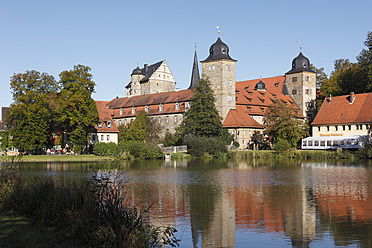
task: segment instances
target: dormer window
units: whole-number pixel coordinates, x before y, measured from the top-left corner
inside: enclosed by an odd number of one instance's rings
[[[102,128],[103,126],[103,122],[101,120],[98,125],[98,128]]]
[[[175,110],[177,110],[178,112],[179,108],[179,103],[176,103],[175,106]]]
[[[149,106],[145,106],[145,112],[148,112],[149,108]]]
[[[112,127],[112,123],[109,119],[109,121],[107,121],[107,127],[110,128]]]
[[[279,83],[276,83],[274,84],[276,88],[277,87],[279,86]]]
[[[162,112],[164,107],[164,104],[160,104],[159,107],[159,112]]]
[[[135,114],[136,109],[137,108],[133,106],[132,108],[132,112],[130,113]]]

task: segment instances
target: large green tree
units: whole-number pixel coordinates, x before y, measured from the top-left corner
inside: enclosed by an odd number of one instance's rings
[[[73,70],[64,71],[60,73],[60,77],[61,91],[59,92],[56,111],[57,115],[57,121],[61,129],[68,132],[70,140],[74,146],[74,150],[78,152],[82,150],[86,144],[90,133],[94,130],[94,125],[99,122],[99,117],[95,103],[91,96],[94,91],[95,83],[92,79],[91,69],[89,67],[81,65],[76,65]]]
[[[287,140],[291,147],[295,147],[298,141],[302,138],[306,136],[307,132],[307,128],[306,124],[302,119],[298,118],[299,114],[297,110],[290,106],[288,106],[281,101],[276,101],[268,107],[264,115],[264,120],[265,134],[272,137],[275,143],[281,140]]]
[[[51,123],[53,119],[53,110],[49,100],[53,99],[58,89],[58,85],[53,76],[51,76],[46,73],[41,73],[33,70],[22,73],[15,74],[11,77],[10,84],[11,91],[13,95],[13,102],[11,105],[11,109],[7,116],[6,121],[10,129],[9,133],[12,137],[12,144],[22,151],[30,152],[39,150],[47,145]]]
[[[201,79],[198,85],[194,89],[194,94],[192,98],[191,108],[185,113],[185,117],[182,123],[181,122],[180,130],[184,136],[192,134],[191,135],[211,137],[222,136],[226,134],[222,126],[221,119],[215,106],[215,98],[208,79]]]
[[[372,90],[372,32],[368,32],[366,41],[364,43],[367,49],[363,49],[357,58],[360,71],[361,75],[361,79],[363,84],[365,87],[365,91],[367,92],[371,92]]]

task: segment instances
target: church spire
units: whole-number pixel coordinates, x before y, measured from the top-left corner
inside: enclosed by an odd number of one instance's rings
[[[189,89],[195,88],[199,83],[200,77],[198,65],[197,55],[196,50],[196,46],[195,44],[195,49],[194,60],[192,72],[191,79],[191,81]]]

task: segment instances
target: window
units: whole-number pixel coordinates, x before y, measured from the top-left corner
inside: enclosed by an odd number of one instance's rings
[[[98,128],[102,128],[103,124],[103,122],[101,120],[98,125]]]
[[[278,87],[279,85],[279,83],[275,83],[275,87]]]
[[[110,139],[110,135],[107,135],[107,141],[111,140]]]
[[[331,146],[332,141],[331,143],[331,141],[327,141],[327,146]]]
[[[311,146],[313,146],[313,141],[308,141],[308,145]]]
[[[122,121],[120,119],[119,121],[119,126],[123,125],[122,124]]]
[[[320,132],[321,128],[322,127],[318,126],[318,132]]]
[[[164,107],[164,104],[160,104],[159,107],[159,112],[162,112]]]
[[[338,126],[335,126],[335,131],[338,131]]]
[[[329,126],[326,127],[328,132],[329,130],[330,132],[330,127]]]
[[[319,146],[319,141],[314,141],[314,146]]]
[[[109,121],[107,121],[107,127],[110,128],[112,127],[112,123],[109,119]]]
[[[136,108],[137,107],[132,107],[132,112],[130,113],[135,114]]]
[[[174,118],[175,122],[176,124],[178,120],[178,116],[176,114]]]
[[[176,103],[175,106],[175,110],[179,110],[179,103]]]
[[[309,94],[309,89],[305,89],[305,94]]]
[[[232,85],[232,81],[230,79],[228,82],[227,80],[227,85],[230,86]]]
[[[245,144],[245,140],[242,140],[242,144]]]
[[[325,141],[321,141],[320,144],[321,146],[325,146]]]
[[[297,82],[297,77],[293,77],[292,80],[292,82]]]
[[[251,111],[251,107],[247,107],[248,111]]]
[[[239,94],[239,91],[235,91],[236,94]]]
[[[346,126],[345,125],[341,126],[343,127],[343,131],[345,131],[346,130]]]
[[[145,106],[145,112],[148,112],[149,110],[149,106]]]
[[[169,123],[169,116],[166,116],[166,123]]]
[[[333,146],[338,146],[338,141],[333,141]]]
[[[125,118],[125,127],[127,124],[127,120]]]
[[[252,98],[247,98],[250,103],[252,100]]]
[[[226,69],[229,71],[231,71],[231,65],[226,65]]]
[[[348,125],[348,130],[351,130],[351,125]]]
[[[307,141],[304,140],[303,142],[303,146],[307,146]]]
[[[104,135],[101,135],[101,141],[104,141]]]
[[[161,122],[161,117],[159,115],[158,119],[159,125]]]
[[[260,108],[262,113],[263,111],[264,113],[264,108]]]
[[[297,94],[297,90],[292,90],[292,95],[296,95]]]
[[[123,115],[123,108],[120,108],[120,115]]]

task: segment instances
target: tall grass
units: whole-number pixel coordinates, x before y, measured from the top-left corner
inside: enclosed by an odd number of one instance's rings
[[[91,247],[163,247],[164,245],[177,246],[179,242],[173,234],[177,231],[172,227],[155,227],[149,222],[148,208],[138,208],[127,204],[125,194],[126,177],[122,172],[114,171],[99,171],[90,179],[64,187],[57,187],[51,177],[34,177],[30,179],[24,179],[14,168],[3,166],[0,171],[1,200],[4,207],[9,210],[14,210],[21,214],[32,218],[38,223],[65,231],[67,237],[78,238]]]

